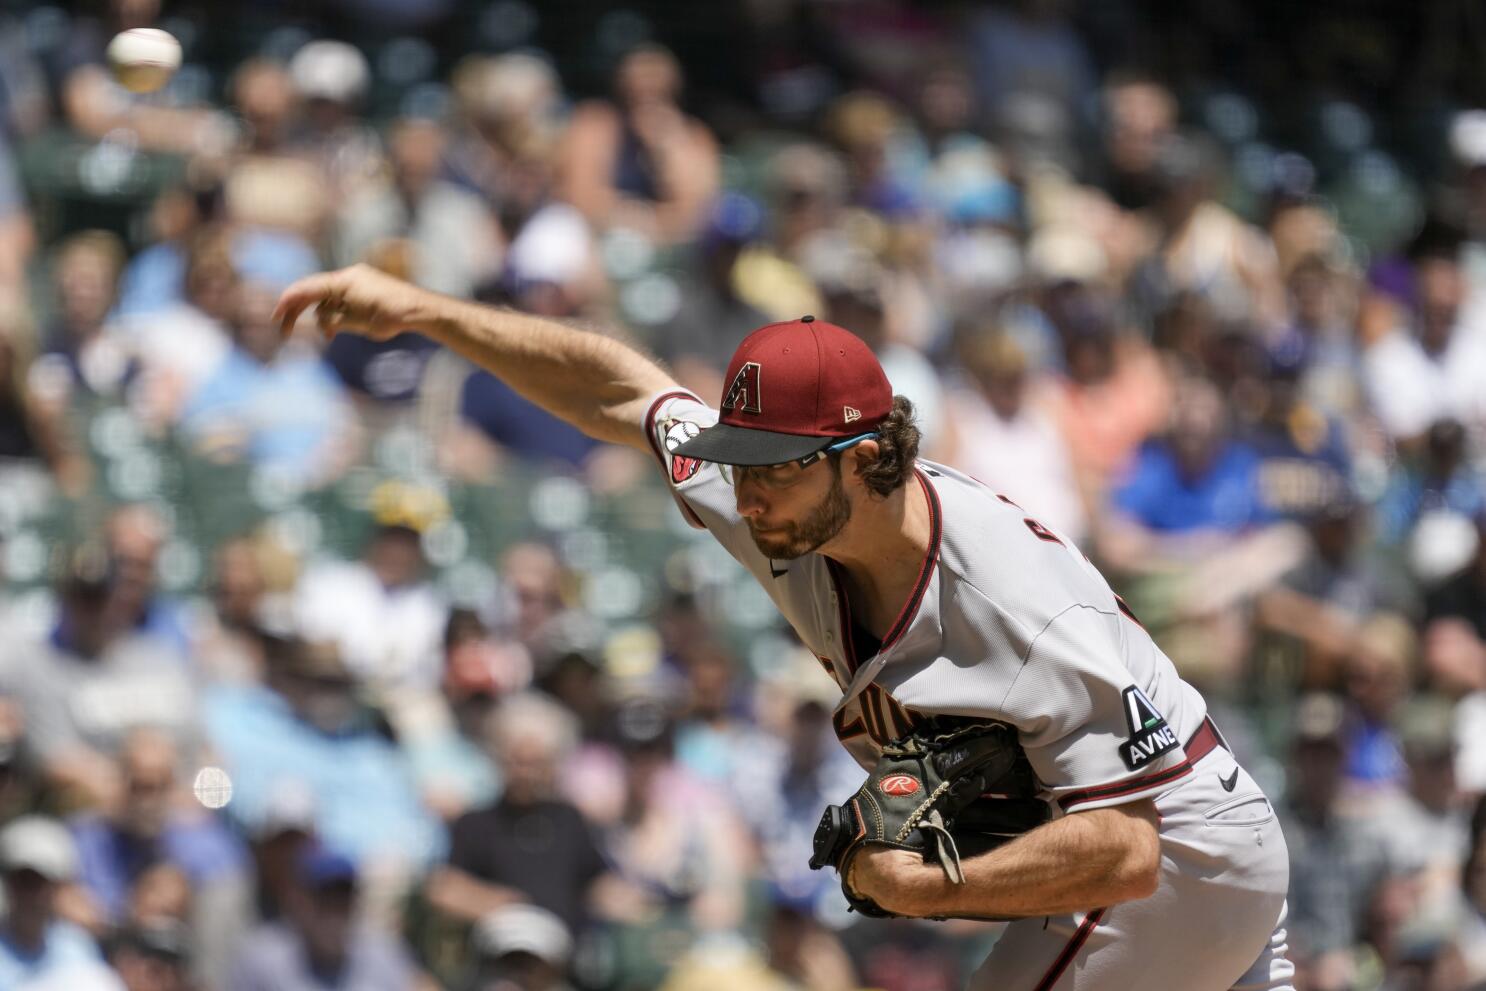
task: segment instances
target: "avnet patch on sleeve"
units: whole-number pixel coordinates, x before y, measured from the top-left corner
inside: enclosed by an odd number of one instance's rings
[[[1130,737],[1119,746],[1120,756],[1127,767],[1133,771],[1145,766],[1155,759],[1177,748],[1179,744],[1176,734],[1153,704],[1137,686],[1130,686],[1123,690],[1123,701]]]

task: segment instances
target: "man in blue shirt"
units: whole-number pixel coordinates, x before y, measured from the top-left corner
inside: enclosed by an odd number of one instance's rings
[[[0,988],[19,989],[40,982],[81,991],[123,988],[103,963],[98,947],[87,931],[57,917],[55,904],[58,891],[76,876],[77,856],[68,834],[60,824],[39,816],[25,816],[11,822],[0,834],[0,873],[3,877],[5,913],[0,920]]]

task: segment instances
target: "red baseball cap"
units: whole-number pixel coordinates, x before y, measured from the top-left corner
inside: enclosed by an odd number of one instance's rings
[[[674,453],[704,461],[734,465],[773,465],[804,458],[840,441],[872,433],[892,410],[893,391],[875,355],[861,339],[841,328],[808,315],[796,320],[767,325],[747,335],[728,365],[719,422],[678,447]]]

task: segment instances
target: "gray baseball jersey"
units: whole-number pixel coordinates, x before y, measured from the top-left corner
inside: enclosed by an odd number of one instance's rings
[[[1009,924],[971,987],[1069,991],[1160,986],[1195,991],[1292,991],[1293,968],[1286,957],[1284,921],[1289,856],[1272,807],[1255,782],[1221,745],[1194,745],[1206,718],[1205,705],[1081,551],[1013,502],[953,468],[921,461],[910,484],[922,487],[931,513],[931,539],[910,598],[881,642],[862,646],[865,635],[854,627],[842,573],[822,554],[772,562],[756,548],[722,468],[674,454],[675,447],[717,421],[717,414],[689,392],[667,392],[649,404],[644,426],[678,503],[693,525],[708,529],[768,592],[778,608],[844,692],[833,716],[836,733],[857,761],[870,770],[885,742],[907,733],[919,718],[994,720],[1012,725],[1048,799],[1068,813],[1154,797],[1159,810],[1162,851],[1156,894],[1113,906]]]
[[[874,766],[883,743],[906,734],[918,718],[956,716],[998,720],[1013,725],[1041,784],[1064,811],[1113,805],[1159,794],[1192,770],[1180,745],[1202,724],[1207,708],[1078,548],[1005,497],[951,468],[922,461],[910,484],[922,487],[930,508],[933,533],[912,595],[873,656],[859,645],[842,576],[833,561],[815,553],[792,561],[771,561],[757,549],[736,506],[734,489],[719,467],[674,455],[670,450],[716,420],[716,413],[689,393],[666,393],[653,401],[646,426],[683,510],[694,525],[706,527],[762,585],[800,637],[845,692],[833,718],[839,739],[865,768]]]

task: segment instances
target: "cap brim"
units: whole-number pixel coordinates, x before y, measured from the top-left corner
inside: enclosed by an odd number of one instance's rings
[[[817,452],[840,439],[834,437],[804,436],[737,427],[725,424],[719,424],[703,429],[698,435],[675,448],[674,454],[707,462],[741,466],[774,465],[798,459]]]

